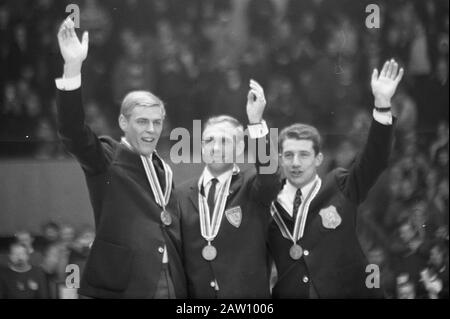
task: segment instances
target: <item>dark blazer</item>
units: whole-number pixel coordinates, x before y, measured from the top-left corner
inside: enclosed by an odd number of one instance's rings
[[[290,258],[289,252],[292,242],[284,238],[275,222],[271,222],[269,239],[271,251],[278,271],[278,280],[273,290],[273,298],[307,298],[311,297],[328,298],[361,298],[382,297],[381,289],[370,289],[366,287],[366,278],[371,273],[366,273],[366,267],[368,263],[359,243],[356,232],[356,219],[357,207],[365,198],[369,190],[383,170],[387,167],[392,141],[392,125],[383,125],[373,120],[365,147],[353,164],[350,169],[336,169],[332,171],[323,178],[321,188],[309,207],[304,234],[299,243],[306,252],[300,260],[295,261]],[[319,211],[334,206],[342,219],[341,223],[336,229],[325,228]],[[293,228],[293,219],[278,205],[281,215],[288,227]]]
[[[279,170],[273,174],[256,174],[257,170],[252,169],[233,176],[230,188],[230,194],[227,200],[225,211],[239,207],[242,212],[242,221],[238,227],[232,225],[224,215],[218,235],[212,243],[217,248],[218,254],[216,259],[210,262],[202,258],[202,250],[207,242],[201,235],[198,207],[198,178],[190,181],[181,186],[177,191],[177,196],[181,213],[181,221],[184,262],[188,285],[189,298],[270,298],[270,286],[269,282],[270,270],[268,259],[267,241],[268,227],[271,220],[270,211],[270,202],[275,199],[281,185]],[[274,156],[273,160],[277,160],[277,154],[275,151]],[[257,169],[261,164],[257,163]]]
[[[179,217],[176,207],[176,200],[172,194],[167,210],[172,214],[173,222],[170,226],[164,227],[160,219],[161,208],[156,204],[139,155],[130,151],[127,147],[108,137],[98,138],[84,123],[81,89],[73,91],[59,91],[57,100],[58,110],[58,131],[65,146],[77,159],[81,165],[85,175],[95,219],[96,237],[82,277],[80,294],[96,298],[153,298],[162,268],[162,247],[167,246],[170,270],[174,284],[176,296],[181,299],[186,296],[184,272],[182,267]],[[162,174],[162,163],[154,159],[158,175]]]

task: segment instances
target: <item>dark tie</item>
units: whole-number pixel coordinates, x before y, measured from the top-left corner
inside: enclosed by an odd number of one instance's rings
[[[211,186],[209,190],[207,201],[209,209],[210,215],[212,217],[214,209],[215,204],[215,200],[216,186],[218,182],[218,180],[217,178],[213,178],[211,181]]]
[[[154,155],[152,160],[157,176],[158,180],[160,184],[163,195],[165,192],[165,186],[166,188],[165,181],[165,174],[162,163],[159,160],[156,156],[155,157]]]
[[[294,202],[293,205],[293,219],[295,220],[297,216],[297,213],[302,201],[301,197],[302,195],[301,189],[297,189],[295,196]]]

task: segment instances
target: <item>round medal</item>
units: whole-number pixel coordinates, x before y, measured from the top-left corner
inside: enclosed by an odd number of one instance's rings
[[[162,223],[166,226],[170,226],[172,223],[172,218],[170,214],[166,211],[162,211],[160,216]]]
[[[297,244],[294,244],[290,249],[290,253],[289,251],[290,257],[294,260],[298,260],[302,257],[303,253],[303,250],[301,246]]]
[[[203,248],[202,253],[203,258],[208,261],[211,261],[215,259],[217,255],[217,249],[213,246],[209,244]]]

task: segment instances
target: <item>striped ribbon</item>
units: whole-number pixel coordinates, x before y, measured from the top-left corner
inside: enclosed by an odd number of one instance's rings
[[[173,173],[169,165],[167,165],[157,154],[155,150],[150,156],[151,157],[146,157],[142,155],[140,157],[149,183],[156,202],[164,211],[169,201],[172,189],[173,177]],[[165,178],[165,190],[163,194],[163,192],[152,160],[154,154],[161,162],[163,166]],[[128,141],[122,136],[121,143],[132,149],[132,148]]]
[[[292,234],[289,230],[277,209],[274,202],[272,202],[271,207],[271,212],[272,216],[281,232],[284,238],[291,240],[295,245],[299,239],[303,237],[309,207],[312,201],[315,197],[319,191],[322,183],[320,178],[316,175],[313,186],[311,190],[307,195],[300,205],[298,213],[295,222],[294,228],[294,232]]]
[[[239,169],[236,165],[233,169],[233,173],[227,180],[224,184],[220,186],[216,201],[215,202],[212,218],[210,217],[209,206],[207,202],[206,194],[202,194],[201,190],[203,183],[204,178],[204,174],[200,177],[198,185],[199,189],[198,201],[199,203],[199,214],[200,222],[201,234],[209,243],[213,241],[217,235],[219,231],[223,217],[231,183],[232,177],[238,173],[239,173]]]

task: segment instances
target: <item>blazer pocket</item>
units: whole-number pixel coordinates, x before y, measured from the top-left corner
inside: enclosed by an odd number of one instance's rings
[[[129,248],[97,239],[93,245],[89,260],[86,266],[86,279],[88,283],[97,288],[99,288],[114,291],[124,291],[129,281],[133,253]]]

